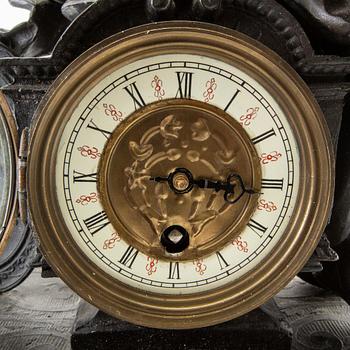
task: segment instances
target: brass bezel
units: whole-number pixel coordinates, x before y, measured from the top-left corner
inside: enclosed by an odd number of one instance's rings
[[[334,188],[334,159],[329,133],[321,111],[305,83],[279,56],[258,42],[244,35],[218,26],[193,22],[163,22],[139,27],[111,37],[93,47],[71,64],[54,83],[40,105],[32,136],[29,155],[29,202],[34,228],[39,237],[44,256],[58,275],[83,298],[109,314],[142,325],[160,328],[195,328],[219,323],[241,315],[257,307],[278,292],[300,270],[314,250],[329,218]],[[222,287],[202,293],[173,296],[144,292],[118,282],[87,259],[70,235],[61,216],[55,192],[55,168],[57,145],[70,111],[79,103],[79,97],[114,67],[151,54],[156,50],[160,52],[175,53],[180,52],[202,54],[228,62],[234,60],[237,66],[257,80],[274,96],[287,116],[298,143],[300,154],[300,182],[298,202],[285,233],[269,257],[243,277]]]
[[[0,90],[0,105],[1,111],[4,116],[10,143],[9,146],[11,148],[12,158],[11,172],[13,173],[13,177],[11,186],[12,188],[12,193],[10,201],[10,207],[6,216],[6,227],[3,234],[2,238],[0,242],[0,255],[3,253],[8,243],[15,226],[16,222],[17,214],[17,203],[16,180],[16,170],[18,137],[18,133],[16,123],[13,114],[7,101],[5,97]]]

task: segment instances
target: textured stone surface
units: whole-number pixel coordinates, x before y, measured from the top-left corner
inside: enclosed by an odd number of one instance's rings
[[[8,293],[0,295],[0,350],[70,350],[70,338],[71,332],[75,319],[80,298],[69,289],[62,281],[57,278],[51,279],[42,279],[40,276],[40,270],[36,269],[31,275],[22,285]]]
[[[292,350],[346,350],[350,349],[350,307],[344,300],[332,293],[316,287],[304,282],[296,277],[289,285],[271,300],[262,307],[281,327],[291,330],[292,334]]]
[[[89,321],[97,310],[85,303],[58,278],[44,279],[40,278],[40,270],[36,269],[28,279],[20,286],[8,293],[0,295],[0,350],[66,350],[75,349],[91,350],[96,349],[218,349],[257,349],[328,350],[350,350],[350,306],[339,297],[331,293],[312,286],[296,278],[273,299],[264,305],[261,310],[256,310],[238,319],[219,325],[202,329],[183,331],[174,331],[158,330],[135,326],[100,313],[93,321]],[[73,327],[77,329],[72,338]]]

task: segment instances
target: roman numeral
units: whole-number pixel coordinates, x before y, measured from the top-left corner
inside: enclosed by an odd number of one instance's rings
[[[283,188],[283,183],[284,179],[262,179],[262,182],[261,187],[264,189],[277,189],[282,190]]]
[[[269,138],[270,137],[275,136],[276,134],[273,128],[264,133],[250,140],[254,143],[252,144],[256,144],[265,140]]]
[[[228,103],[224,109],[225,113],[228,110],[232,103],[240,92],[241,91],[237,89],[236,91]]]
[[[217,251],[216,254],[220,267],[221,271],[222,270],[227,267],[229,266],[229,265],[220,252]]]
[[[93,121],[92,119],[87,126],[87,128],[89,128],[97,131],[102,133],[106,138],[106,139],[110,139],[109,138],[112,132],[99,128]]]
[[[251,228],[261,239],[263,235],[266,232],[267,228],[268,227],[265,227],[256,221],[252,219],[248,222],[247,226]]]
[[[168,279],[180,279],[179,264],[179,262],[170,262],[169,265],[169,275]]]
[[[97,181],[97,173],[85,174],[79,172],[74,170],[73,173],[73,183],[80,182],[87,182],[96,183]]]
[[[192,77],[194,73],[188,72],[176,72],[177,76],[178,84],[178,90],[176,94],[175,98],[182,98],[191,99],[192,83]]]
[[[132,266],[139,252],[137,249],[131,246],[129,246],[119,261],[122,264],[129,268],[132,268]]]
[[[92,235],[96,234],[98,232],[111,223],[108,221],[107,214],[103,211],[100,212],[84,220],[84,222],[86,226]]]
[[[139,90],[136,85],[136,82],[134,82],[128,86],[124,87],[124,89],[129,95],[133,100],[135,109],[136,110],[140,108],[145,106],[146,104]]]

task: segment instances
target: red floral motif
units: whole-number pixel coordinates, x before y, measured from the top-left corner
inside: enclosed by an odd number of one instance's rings
[[[282,154],[277,151],[273,151],[273,152],[266,154],[268,153],[263,153],[259,158],[262,164],[268,164],[268,163],[277,161],[281,156],[282,158]]]
[[[266,202],[268,201],[261,199],[258,204],[257,210],[266,210],[264,211],[269,212],[276,211],[277,210],[277,206],[271,201]]]
[[[120,241],[120,235],[119,237],[118,233],[114,232],[111,237],[110,239],[106,239],[104,242],[103,247],[103,249],[108,250],[106,249],[111,249],[115,247],[116,243]]]
[[[195,271],[199,273],[201,275],[203,275],[206,270],[207,270],[207,266],[203,263],[203,259],[197,259],[193,261],[193,263],[196,267],[195,266]]]
[[[163,83],[161,79],[156,75],[155,75],[153,80],[152,81],[151,85],[154,89],[154,96],[159,100],[161,100],[165,94],[165,92],[163,88]]]
[[[78,149],[83,157],[89,157],[92,159],[96,159],[100,157],[101,155],[96,147],[90,147],[86,145],[83,146],[78,148]]]
[[[248,244],[247,242],[242,240],[241,236],[236,236],[238,237],[234,239],[232,243],[232,245],[236,246],[239,251],[242,251],[246,253],[248,252]]]
[[[252,120],[256,118],[257,114],[258,110],[259,112],[259,107],[254,107],[256,108],[250,108],[248,109],[246,114],[245,114],[240,117],[240,121],[241,125],[248,126],[251,124]]]
[[[123,119],[123,113],[116,108],[115,105],[111,104],[103,104],[103,106],[105,109],[105,115],[108,116],[113,117],[113,120],[118,121],[122,121]]]
[[[97,193],[95,192],[93,192],[89,194],[91,195],[81,195],[76,201],[76,203],[80,204],[84,206],[89,204],[90,203],[96,203],[98,201],[99,197]]]
[[[215,78],[211,78],[211,79],[207,81],[206,86],[207,89],[206,90],[203,94],[203,97],[206,99],[203,101],[208,102],[213,99],[215,95],[214,92],[215,91],[217,87],[217,82],[216,84]]]
[[[148,256],[148,259],[147,257],[148,264],[146,266],[146,270],[149,276],[150,275],[151,275],[157,271],[157,268],[158,260],[159,259]]]

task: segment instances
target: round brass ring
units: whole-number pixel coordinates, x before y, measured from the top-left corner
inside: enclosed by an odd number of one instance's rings
[[[111,315],[142,325],[161,328],[195,328],[219,323],[241,315],[257,307],[269,299],[291,280],[302,267],[314,250],[329,218],[334,188],[334,157],[328,129],[321,111],[307,86],[293,69],[276,54],[258,42],[244,35],[218,26],[193,22],[162,22],[132,29],[105,40],[89,50],[70,65],[55,82],[39,107],[32,135],[29,156],[29,203],[34,228],[38,235],[44,256],[58,275],[83,298]],[[107,273],[89,260],[74,240],[66,226],[58,202],[55,183],[55,167],[59,140],[72,112],[81,103],[82,95],[114,69],[139,58],[152,56],[156,49],[158,54],[167,53],[194,53],[232,64],[251,76],[273,96],[286,116],[297,141],[300,155],[300,180],[297,201],[298,205],[293,212],[282,238],[263,262],[238,279],[219,288],[196,294],[170,295],[151,293],[125,285],[114,279]]]

